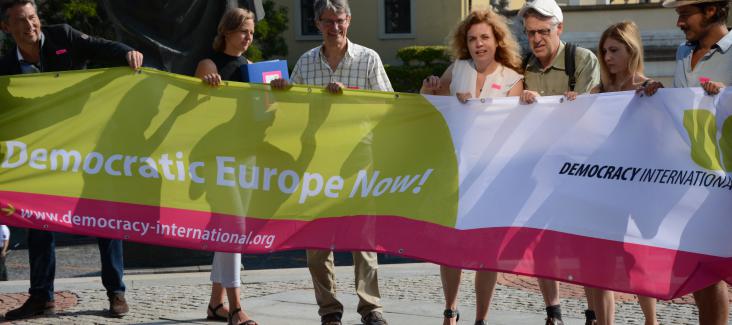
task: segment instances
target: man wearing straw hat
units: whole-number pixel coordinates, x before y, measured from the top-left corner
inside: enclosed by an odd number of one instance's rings
[[[664,0],[663,6],[669,8],[675,8],[678,17],[676,25],[684,32],[687,42],[681,45],[677,51],[673,86],[676,88],[701,87],[710,95],[716,95],[726,86],[732,84],[732,34],[726,25],[729,13],[730,3],[726,0]],[[724,280],[693,293],[699,312],[699,318],[700,324],[727,324],[729,310],[728,289]],[[646,94],[651,95],[664,85],[658,82],[654,82],[645,88]]]

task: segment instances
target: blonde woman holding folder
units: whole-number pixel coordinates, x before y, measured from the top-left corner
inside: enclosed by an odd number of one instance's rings
[[[195,72],[195,76],[201,78],[203,82],[212,86],[219,86],[222,80],[241,81],[241,66],[252,62],[245,58],[244,54],[253,41],[254,25],[254,16],[252,12],[239,8],[233,8],[225,12],[218,26],[218,32],[213,44],[214,51],[210,57],[200,61]],[[257,325],[242,308],[240,300],[240,281],[241,253],[215,252],[211,272],[212,290],[207,312],[207,319],[212,320],[228,321],[229,324]],[[225,296],[229,303],[228,309],[224,304]]]

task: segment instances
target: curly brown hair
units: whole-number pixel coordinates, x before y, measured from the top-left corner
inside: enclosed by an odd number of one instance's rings
[[[467,34],[469,29],[474,25],[484,23],[491,27],[496,41],[496,47],[495,60],[505,66],[514,70],[519,73],[522,73],[520,50],[518,43],[509,28],[506,18],[490,10],[474,10],[458,24],[451,37],[450,45],[454,59],[471,59],[467,44]]]

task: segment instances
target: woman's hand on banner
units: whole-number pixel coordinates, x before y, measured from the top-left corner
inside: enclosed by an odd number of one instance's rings
[[[472,94],[468,92],[457,92],[456,94],[457,100],[464,104],[465,103],[471,98],[472,98]]]
[[[641,93],[647,96],[651,96],[655,94],[660,88],[664,88],[664,85],[660,82],[655,80],[649,79],[642,83],[638,88],[637,87],[636,93]]]
[[[203,82],[211,86],[216,87],[220,85],[222,80],[220,75],[217,73],[208,73],[210,74],[206,74],[202,77],[201,78]]]

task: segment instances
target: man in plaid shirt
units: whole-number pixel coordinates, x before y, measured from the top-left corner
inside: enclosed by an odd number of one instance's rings
[[[351,19],[350,9],[346,0],[331,0],[329,1],[315,1],[315,23],[323,36],[323,44],[308,51],[301,56],[295,66],[290,79],[292,83],[319,86],[325,86],[327,90],[333,93],[340,93],[343,88],[388,91],[393,90],[378,53],[373,50],[351,42],[346,36]],[[274,88],[283,89],[288,86],[287,80],[279,79],[270,83]]]
[[[340,94],[344,88],[393,91],[391,84],[378,54],[373,50],[351,42],[346,36],[351,19],[351,13],[347,0],[316,0],[314,3],[315,23],[323,36],[323,44],[304,53],[297,62],[290,78],[292,83],[319,86],[324,86],[329,93]],[[319,306],[319,313],[322,325],[340,325],[344,306],[335,298],[335,278],[332,250],[307,250],[308,265],[314,285],[316,300]],[[356,290],[359,300],[357,310],[362,316],[362,323],[368,325],[386,325],[382,312],[377,276],[378,265],[376,253],[354,251],[353,255],[356,278]],[[273,89],[286,89],[289,85],[285,79],[276,79],[270,83]]]

